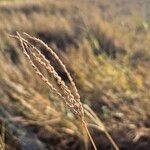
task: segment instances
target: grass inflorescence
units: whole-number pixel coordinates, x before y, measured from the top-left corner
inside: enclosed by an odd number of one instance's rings
[[[25,38],[22,36],[17,32],[17,35],[13,36],[10,36],[16,38],[19,42],[25,55],[35,71],[39,76],[45,83],[53,93],[57,95],[65,104],[68,109],[73,113],[76,119],[80,120],[91,141],[93,146],[95,150],[97,149],[93,139],[89,131],[88,126],[88,125],[99,130],[103,131],[106,135],[116,150],[120,149],[118,147],[109,134],[106,129],[102,122],[93,111],[90,107],[82,103],[80,99],[80,96],[77,89],[75,84],[70,74],[66,68],[66,67],[55,52],[46,44],[41,40],[37,38],[33,37],[26,33],[22,33],[27,37]],[[62,68],[66,74],[69,80],[71,87],[69,87],[57,72],[54,67],[51,63],[45,56],[42,52],[41,48],[37,48],[33,43],[38,43],[42,47],[46,49],[46,51],[50,53],[56,61]],[[44,75],[40,68],[38,64],[45,69],[46,69],[49,74],[54,78],[55,84],[51,83],[48,78]],[[89,118],[89,122],[88,124],[86,118]]]

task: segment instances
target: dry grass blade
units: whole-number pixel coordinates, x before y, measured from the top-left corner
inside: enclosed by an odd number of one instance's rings
[[[5,127],[3,123],[2,122],[1,129],[0,142],[0,150],[5,150]]]
[[[98,117],[89,106],[84,104],[84,107],[85,113],[91,120],[92,121],[96,124],[89,124],[90,126],[99,130],[103,131],[113,146],[116,150],[119,150],[119,148],[115,142],[112,138],[111,136],[106,129],[104,125],[100,119]]]

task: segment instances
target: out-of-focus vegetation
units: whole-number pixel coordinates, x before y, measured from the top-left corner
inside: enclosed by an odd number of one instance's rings
[[[8,129],[8,135],[6,141],[7,149],[16,149],[20,147],[26,149],[35,147],[35,149],[83,149],[84,138],[80,131],[82,128],[78,122],[74,122],[74,118],[65,110],[63,105],[50,93],[48,89],[36,75],[23,55],[17,42],[10,38],[8,34],[15,34],[17,31],[22,32],[24,31],[32,35],[40,38],[53,48],[67,66],[76,83],[83,102],[93,108],[105,124],[108,130],[121,149],[145,149],[150,147],[150,115],[149,111],[150,103],[150,96],[149,92],[150,86],[150,50],[150,4],[149,0],[116,0],[112,1],[96,0],[71,1],[67,0],[49,0],[47,1],[4,1],[0,2],[0,105],[0,114],[1,118],[5,123]],[[110,149],[111,146],[102,133],[98,134],[93,130],[93,136],[98,147],[102,149]],[[65,74],[56,64],[55,68],[66,82],[68,81]],[[51,57],[45,53],[47,58]]]

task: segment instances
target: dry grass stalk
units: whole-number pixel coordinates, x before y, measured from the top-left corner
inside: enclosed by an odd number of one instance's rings
[[[3,123],[2,122],[1,129],[0,142],[0,150],[5,150],[5,127]]]
[[[93,123],[94,121],[94,124],[90,124],[89,122],[89,126],[90,126],[104,132],[106,136],[109,140],[113,146],[116,150],[120,150],[119,149],[117,145],[114,140],[113,140],[111,136],[108,132],[104,125],[100,119],[99,117],[98,119],[98,117],[89,106],[84,104],[84,106],[85,114],[90,118]]]
[[[27,58],[34,69],[35,71],[40,77],[48,86],[52,92],[56,94],[59,98],[63,100],[66,105],[70,110],[76,117],[77,118],[81,120],[84,127],[90,139],[95,150],[97,149],[92,137],[87,127],[87,123],[85,122],[85,118],[84,113],[95,123],[91,125],[93,126],[91,127],[96,127],[106,133],[107,136],[116,150],[118,150],[119,149],[106,130],[103,124],[102,123],[92,110],[87,107],[87,105],[84,109],[82,104],[80,101],[80,97],[74,82],[70,74],[67,70],[65,66],[54,51],[47,45],[42,41],[41,40],[34,37],[32,37],[26,33],[24,33],[27,37],[27,38],[36,42],[44,47],[56,60],[60,65],[67,75],[68,78],[73,89],[73,93],[69,88],[55,70],[53,66],[51,64],[41,52],[41,51],[30,42],[22,37],[18,32],[17,35],[18,36],[12,36],[19,40],[20,43],[24,53]],[[36,62],[37,62],[47,70],[54,78],[58,87],[59,87],[59,90],[56,89],[53,84],[50,83],[48,79],[44,76],[35,63]]]

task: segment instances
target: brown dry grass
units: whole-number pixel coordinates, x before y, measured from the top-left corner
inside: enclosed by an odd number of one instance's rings
[[[31,36],[26,33],[23,33],[31,40],[33,40],[38,43],[45,47],[48,52],[51,53],[61,66],[66,73],[68,77],[74,93],[72,93],[72,92],[62,79],[55,70],[53,66],[50,63],[41,52],[42,51],[37,48],[27,40],[22,37],[18,32],[17,35],[18,36],[12,36],[10,37],[14,37],[20,41],[20,44],[23,50],[23,52],[29,61],[35,71],[40,77],[48,86],[52,92],[58,96],[59,96],[59,98],[63,100],[66,105],[75,116],[76,118],[80,119],[81,123],[84,127],[92,143],[95,150],[97,150],[96,146],[87,127],[87,123],[85,121],[84,112],[95,124],[90,124],[92,128],[93,127],[94,127],[104,132],[116,150],[120,149],[118,147],[109,134],[101,121],[96,115],[89,107],[85,105],[84,109],[83,106],[80,100],[80,97],[74,82],[70,74],[67,70],[65,66],[55,52],[42,41],[41,40]],[[36,61],[51,74],[54,78],[56,82],[55,82],[59,90],[56,89],[53,84],[51,84],[49,80],[40,72],[39,68],[36,64]]]
[[[17,126],[14,122],[18,121],[21,127],[26,129],[30,126],[34,126],[37,136],[42,129],[46,131],[40,136],[45,138],[45,135],[49,134],[47,140],[51,138],[50,134],[54,135],[54,139],[59,139],[57,144],[50,142],[48,144],[44,141],[49,147],[58,147],[61,149],[73,148],[68,143],[74,141],[73,147],[78,145],[82,150],[83,146],[83,130],[79,121],[74,122],[74,118],[57,96],[50,93],[48,89],[35,74],[31,68],[28,62],[24,57],[17,42],[9,38],[8,34],[14,34],[16,30],[20,32],[25,31],[41,39],[54,49],[61,59],[66,65],[75,81],[81,97],[81,101],[89,105],[102,120],[110,133],[121,148],[126,146],[120,137],[123,137],[123,140],[130,142],[129,147],[133,145],[138,145],[139,140],[133,144],[133,138],[140,127],[149,128],[149,97],[149,49],[149,28],[147,28],[148,22],[144,19],[134,15],[135,5],[131,5],[130,2],[125,5],[121,5],[122,1],[115,0],[115,3],[97,1],[91,5],[90,1],[82,3],[74,1],[65,0],[51,1],[46,2],[42,1],[38,1],[31,2],[27,1],[19,2],[6,2],[0,5],[0,40],[0,94],[1,104],[0,108],[1,116],[5,118],[9,123],[10,119],[13,126]],[[102,133],[97,135],[94,129],[89,128],[98,148],[108,144],[104,149],[108,148],[109,143],[105,138]],[[56,65],[52,60],[52,64],[58,73],[66,82],[67,86],[73,90],[65,74],[60,65]],[[51,81],[55,81],[38,62],[39,70]],[[130,4],[131,14],[124,15],[123,13]],[[47,55],[44,49],[42,49],[47,59],[51,61],[51,56]],[[67,142],[68,134],[73,140]],[[89,126],[94,127],[92,121]],[[10,129],[14,130],[11,125]],[[88,123],[92,120],[88,119]],[[139,7],[137,2],[136,7]]]
[[[0,150],[5,150],[5,127],[3,123],[1,126],[0,132],[1,130],[0,137]]]

